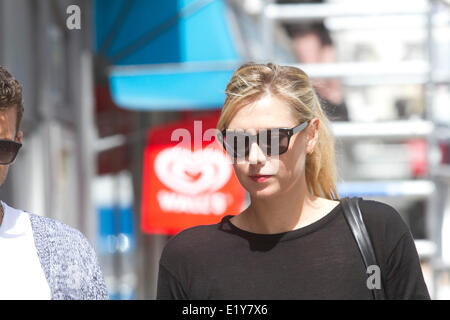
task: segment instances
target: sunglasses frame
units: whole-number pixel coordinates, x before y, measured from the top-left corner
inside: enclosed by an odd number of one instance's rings
[[[291,137],[295,134],[301,131],[306,128],[310,120],[307,120],[292,128],[277,128],[263,129],[266,130],[277,130],[286,134],[288,139],[287,144],[286,150],[277,154],[278,155],[280,155],[286,152],[287,152],[289,145]],[[227,129],[222,129],[220,137],[219,135],[219,140],[221,143],[224,149],[227,150],[225,142],[226,134]],[[259,132],[255,135],[254,135],[244,132],[241,133],[243,134],[250,137],[254,142],[255,136],[258,145],[259,147]],[[248,150],[248,153],[245,153],[244,157],[248,157],[250,150]],[[237,156],[233,154],[234,158],[238,158]],[[227,152],[229,155],[228,151]]]
[[[22,147],[22,143],[17,142],[12,140],[0,139],[0,143],[5,142],[10,143],[17,146],[17,150],[14,156],[11,161],[5,163],[1,162],[0,161],[0,165],[8,165],[14,162],[21,147]]]

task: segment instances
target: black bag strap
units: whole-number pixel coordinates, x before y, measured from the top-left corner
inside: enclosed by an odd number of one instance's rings
[[[376,258],[370,238],[364,223],[359,205],[359,199],[363,199],[359,197],[350,198],[346,197],[340,199],[343,206],[344,215],[349,226],[357,243],[366,268],[371,265],[376,265],[378,266]],[[383,287],[381,285],[381,289],[371,289],[373,296],[375,300],[384,300],[385,298]]]

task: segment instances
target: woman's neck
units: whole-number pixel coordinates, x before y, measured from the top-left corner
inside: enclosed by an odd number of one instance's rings
[[[281,193],[275,197],[256,199],[251,197],[251,204],[242,213],[232,219],[232,222],[238,227],[250,232],[264,234],[273,234],[285,232],[300,228],[310,224],[318,220],[331,211],[339,202],[333,201],[312,195],[305,185],[303,188],[291,188],[292,192],[287,192]]]
[[[310,219],[311,214],[310,207],[312,207],[312,203],[298,202],[292,199],[290,199],[285,201],[281,198],[272,203],[264,201],[253,200],[250,205],[244,217],[244,219],[249,229],[253,229],[252,232],[257,233],[271,234],[284,232],[296,229]]]

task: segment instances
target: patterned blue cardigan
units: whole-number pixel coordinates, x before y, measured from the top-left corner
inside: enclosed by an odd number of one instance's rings
[[[57,220],[28,213],[30,217],[36,249],[43,270],[51,291],[51,298],[58,300],[75,300],[108,299],[108,295],[105,283],[95,252],[83,234],[79,231]]]

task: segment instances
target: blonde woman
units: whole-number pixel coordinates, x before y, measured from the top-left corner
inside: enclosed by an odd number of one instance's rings
[[[334,141],[330,127],[307,75],[300,69],[271,63],[265,64],[248,63],[236,70],[226,88],[226,98],[217,127],[220,140],[229,154],[237,177],[250,196],[251,204],[237,215],[227,215],[218,224],[198,226],[184,230],[169,240],[160,259],[157,299],[372,299],[371,289],[368,285],[368,275],[356,242],[344,217],[341,203],[337,197]],[[366,226],[372,241],[380,272],[380,281],[388,299],[430,299],[422,273],[418,255],[409,229],[395,209],[379,201],[361,200],[360,205]]]

